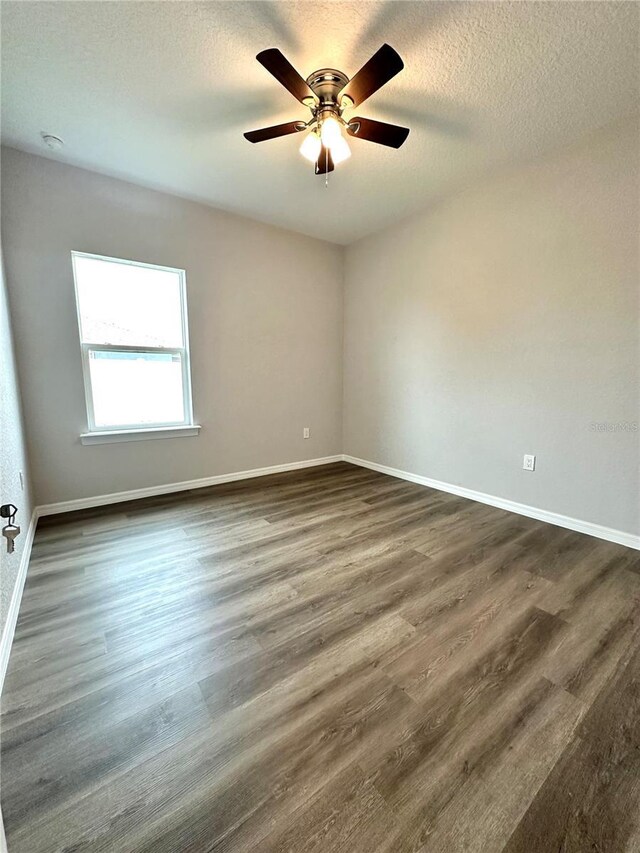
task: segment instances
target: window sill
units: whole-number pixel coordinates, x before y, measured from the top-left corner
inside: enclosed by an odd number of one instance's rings
[[[201,428],[199,424],[183,426],[163,427],[144,429],[103,431],[89,432],[80,435],[81,444],[86,445],[138,441],[145,440],[197,436]]]

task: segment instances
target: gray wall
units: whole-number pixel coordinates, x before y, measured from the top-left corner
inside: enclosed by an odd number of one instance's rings
[[[55,502],[345,452],[351,455],[632,533],[640,531],[638,504],[639,432],[593,427],[639,422],[639,163],[637,125],[609,127],[582,144],[492,178],[388,230],[343,249],[156,192],[12,150],[3,150],[3,236],[37,503]],[[203,428],[200,437],[85,447],[77,439],[86,424],[69,252],[74,249],[187,268],[195,412]],[[342,279],[345,275],[344,443],[342,439]],[[523,453],[537,454],[537,471],[532,474],[521,469]],[[302,440],[302,426],[311,426],[312,440]]]
[[[342,248],[208,208],[208,207],[10,149],[2,149],[2,231],[35,493],[38,505],[336,454],[342,450]],[[202,426],[200,436],[83,447],[78,437],[87,427],[70,257],[73,249],[186,269],[195,418]],[[312,438],[303,441],[303,426],[310,426]]]
[[[6,553],[6,539],[0,538],[0,637],[4,633],[7,613],[13,592],[32,511],[31,491],[29,484],[29,473],[19,391],[17,379],[10,316],[0,249],[0,503],[12,503],[18,507],[19,511],[16,521],[21,527],[21,533],[15,541],[15,551],[11,554]],[[20,471],[24,479],[24,491],[21,487]]]
[[[347,454],[627,532],[640,532],[638,480],[640,432],[617,430],[596,431],[592,424],[638,424],[639,414],[639,141],[636,123],[607,128],[586,142],[497,177],[447,200],[426,212],[347,248],[345,278],[344,450]],[[524,453],[537,454],[537,471],[522,471]]]

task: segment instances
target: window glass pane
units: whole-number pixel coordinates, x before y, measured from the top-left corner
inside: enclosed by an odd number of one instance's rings
[[[176,272],[75,255],[74,260],[81,326],[81,337],[84,342],[91,343],[133,346],[183,347],[182,312],[180,293],[180,274]]]
[[[94,410],[94,420],[97,427],[177,423],[184,423],[184,407],[182,381],[182,357],[178,354],[143,352],[122,352],[89,350],[89,361]]]

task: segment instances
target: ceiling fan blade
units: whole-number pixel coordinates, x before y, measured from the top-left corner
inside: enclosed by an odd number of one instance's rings
[[[384,44],[354,76],[339,93],[338,99],[347,96],[355,106],[360,104],[389,81],[404,68],[404,64],[398,53],[389,44]]]
[[[250,142],[255,143],[264,141],[295,133],[306,130],[306,123],[303,121],[293,121],[278,125],[251,131],[244,133],[244,137]]]
[[[306,82],[281,52],[276,48],[269,48],[257,54],[256,59],[298,100],[302,103],[309,100],[314,103],[318,103],[318,98]]]
[[[315,175],[325,174],[334,170],[334,163],[329,148],[328,150],[323,144],[315,166]]]
[[[347,133],[351,136],[380,144],[397,149],[402,146],[411,131],[407,128],[370,119],[359,117],[355,117],[349,121],[347,128]]]

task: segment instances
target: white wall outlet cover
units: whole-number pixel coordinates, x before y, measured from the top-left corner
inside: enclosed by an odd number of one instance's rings
[[[310,437],[310,429],[309,427],[305,427],[304,429],[303,427],[303,438],[305,439],[309,439]]]
[[[535,469],[535,462],[536,458],[535,455],[531,455],[525,454],[523,458],[523,470],[534,471]]]

